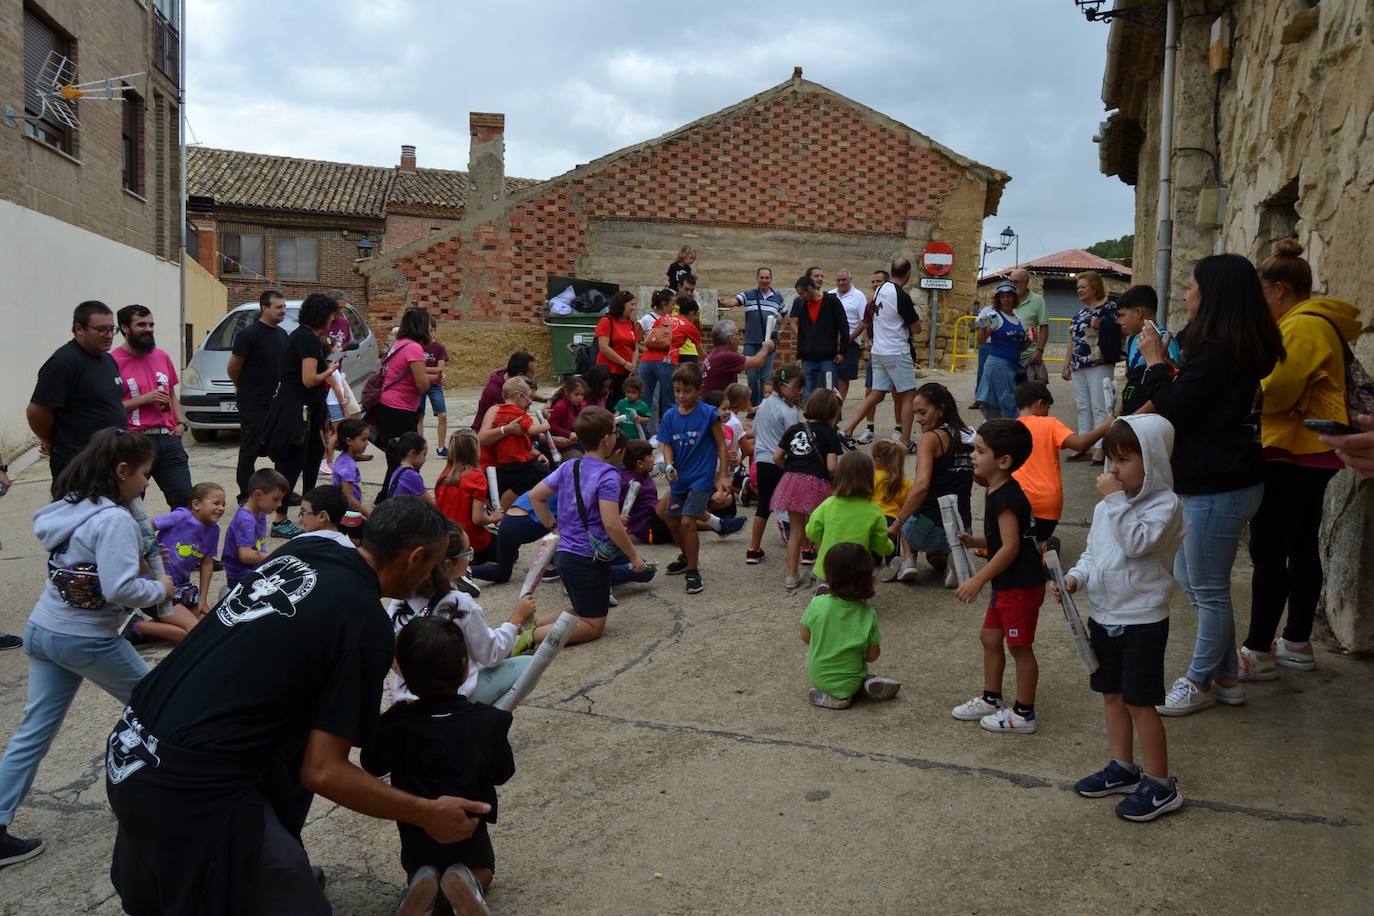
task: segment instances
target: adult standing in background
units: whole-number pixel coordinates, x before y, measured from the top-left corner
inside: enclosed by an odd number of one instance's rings
[[[280,326],[286,311],[285,297],[279,291],[269,290],[262,293],[259,300],[260,310],[259,320],[241,330],[234,339],[227,373],[236,391],[236,404],[240,427],[240,443],[236,473],[237,491],[236,500],[240,505],[251,495],[247,485],[261,453],[264,422],[281,378],[281,366],[287,343],[287,334]]]
[[[73,339],[57,349],[39,370],[36,385],[26,410],[26,420],[48,457],[53,484],[52,498],[60,498],[56,485],[61,472],[97,431],[110,427],[127,428],[119,369],[110,353],[116,328],[115,315],[103,302],[91,300],[80,303],[74,310],[72,324]]]
[[[392,476],[399,464],[400,458],[389,445],[405,432],[414,430],[417,420],[421,393],[430,387],[431,377],[426,368],[424,348],[430,341],[431,317],[425,308],[413,307],[406,310],[401,319],[395,339],[377,370],[384,373],[379,403],[373,414],[380,436],[380,444],[386,451],[387,467],[379,501],[385,499]]]
[[[714,391],[723,391],[732,384],[738,383],[738,372],[759,368],[772,353],[774,348],[772,341],[765,341],[763,351],[747,358],[738,352],[740,334],[734,321],[726,319],[716,322],[712,328],[713,348],[702,363],[703,373],[702,395],[709,394]]]
[[[447,412],[443,381],[445,368],[449,355],[445,345],[436,338],[437,322],[431,318],[431,340],[424,346],[426,374],[430,377],[430,386],[422,393],[418,409],[417,431],[423,436],[425,406],[427,402],[435,415],[437,426],[437,457],[447,458]]]
[[[598,322],[594,330],[597,351],[595,363],[607,367],[611,375],[611,390],[606,402],[613,406],[623,398],[624,380],[635,371],[635,357],[639,342],[638,328],[633,320],[634,309],[636,302],[635,295],[627,290],[621,290],[611,298],[606,313]]]
[[[22,638],[11,634],[0,632],[0,651],[20,648],[23,644]],[[4,462],[3,458],[0,458],[0,497],[6,496],[12,485],[8,472],[8,464]]]
[[[794,323],[797,357],[801,362],[805,378],[804,398],[809,396],[816,388],[833,386],[851,338],[844,307],[837,296],[822,293],[814,277],[809,274],[799,278],[796,284],[797,298],[793,304],[790,317]]]
[[[339,312],[329,325],[326,336],[334,340],[337,352],[343,352],[345,347],[352,339],[352,331],[348,318],[347,309],[351,304],[351,297],[342,290],[337,288],[332,290],[327,294],[339,305]]]
[[[674,401],[671,380],[674,364],[669,358],[670,348],[651,349],[644,345],[641,351],[637,371],[644,388],[644,399],[653,414],[653,422],[649,429],[656,431],[658,421]],[[646,342],[654,327],[672,315],[674,295],[672,289],[664,288],[653,292],[650,308],[639,321],[641,342]]]
[[[1092,270],[1077,275],[1076,292],[1082,306],[1070,323],[1070,344],[1061,376],[1065,381],[1072,381],[1077,411],[1077,432],[1082,435],[1102,424],[1110,412],[1102,382],[1113,374],[1114,366],[1104,355],[1101,333],[1105,324],[1118,322],[1117,306],[1107,298],[1105,285],[1100,275]],[[1102,460],[1101,448],[1087,451],[1071,456],[1068,461]]]
[[[845,438],[851,438],[856,427],[884,398],[890,390],[893,395],[895,419],[901,430],[901,441],[910,453],[915,453],[911,439],[911,404],[917,387],[912,352],[912,336],[919,333],[921,318],[905,288],[911,281],[911,265],[909,259],[901,258],[891,264],[891,280],[885,281],[876,289],[870,315],[872,385],[864,400],[842,429]]]
[[[774,349],[757,369],[749,369],[746,374],[751,393],[752,404],[757,407],[762,400],[764,384],[771,381],[782,316],[787,306],[783,295],[772,287],[772,276],[770,267],[760,267],[756,272],[756,288],[735,295],[735,301],[744,307],[744,356],[751,357],[763,350],[768,319],[773,318],[774,332],[771,338],[774,343]]]
[[[1014,312],[1033,340],[1032,346],[1023,351],[1020,358],[1027,381],[1049,384],[1048,371],[1044,364],[1044,355],[1049,335],[1049,326],[1046,303],[1042,294],[1030,290],[1030,272],[1022,268],[1017,268],[1008,273],[1008,281],[1016,288],[1018,301]]]
[[[124,342],[112,352],[120,374],[129,429],[140,432],[149,437],[156,454],[151,473],[171,509],[189,505],[192,484],[188,457],[182,441],[187,427],[176,390],[179,378],[169,353],[155,345],[155,322],[148,308],[136,304],[122,307],[116,317]]]
[[[1262,381],[1286,355],[1281,333],[1265,300],[1255,268],[1241,255],[1227,254],[1205,257],[1196,264],[1184,295],[1189,321],[1177,377],[1166,360],[1166,351],[1157,333],[1147,325],[1136,338],[1147,367],[1138,388],[1150,408],[1175,424],[1176,438],[1171,462],[1187,533],[1175,560],[1174,574],[1197,612],[1197,636],[1188,672],[1174,682],[1158,712],[1164,715],[1183,716],[1220,702],[1234,706],[1245,703],[1245,690],[1239,683],[1231,583],[1231,574],[1242,533],[1259,508],[1263,493],[1264,468],[1254,408]]]
[[[847,397],[851,381],[857,380],[861,357],[865,329],[864,318],[868,303],[868,297],[852,285],[852,271],[842,268],[836,271],[836,287],[828,293],[839,299],[844,309],[849,329],[849,342],[844,352],[844,358],[838,369],[837,385],[842,401]]]
[[[482,419],[485,415],[487,410],[503,401],[502,389],[506,380],[510,377],[532,377],[536,369],[536,358],[526,351],[516,351],[510,355],[505,368],[491,373],[480,395],[476,415],[470,427],[475,430],[480,429]]]

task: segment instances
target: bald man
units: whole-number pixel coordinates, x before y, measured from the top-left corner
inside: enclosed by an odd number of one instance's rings
[[[1021,362],[1028,381],[1048,384],[1048,372],[1043,362],[1044,348],[1048,341],[1049,329],[1046,303],[1042,294],[1030,291],[1030,274],[1026,269],[1018,268],[1009,272],[1008,279],[1017,289],[1018,303],[1014,310],[1023,327],[1034,330],[1035,340],[1034,345],[1022,351]]]

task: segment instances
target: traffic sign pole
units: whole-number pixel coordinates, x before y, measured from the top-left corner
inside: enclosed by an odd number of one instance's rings
[[[931,289],[930,294],[930,317],[931,325],[928,337],[929,341],[929,369],[933,372],[936,367],[936,356],[938,321],[939,289]]]
[[[952,247],[945,241],[931,240],[924,248],[921,259],[922,267],[926,273],[938,278],[947,276],[951,271],[954,264],[954,252]],[[939,289],[937,283],[931,282],[928,287],[924,281],[921,287],[930,289],[930,298],[929,363],[930,370],[935,370],[938,326]]]

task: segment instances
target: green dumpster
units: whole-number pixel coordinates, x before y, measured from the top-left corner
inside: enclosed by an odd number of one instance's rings
[[[560,379],[576,372],[574,348],[584,342],[595,348],[594,329],[603,314],[575,312],[565,316],[546,316],[545,323],[550,330],[555,375]],[[600,281],[560,276],[549,276],[546,293],[548,299],[562,292],[571,284],[579,295],[590,289],[597,289],[608,299],[620,290],[618,285]]]

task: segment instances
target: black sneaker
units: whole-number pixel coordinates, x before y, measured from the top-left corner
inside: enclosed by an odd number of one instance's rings
[[[11,634],[0,634],[0,650],[8,650],[21,648],[23,644],[22,638]]]
[[[686,573],[685,580],[686,594],[696,594],[701,592],[704,588],[703,580],[698,570],[691,570]]]
[[[666,571],[668,575],[679,575],[684,573],[687,569],[688,561],[684,554],[679,554],[679,556],[667,566]]]
[[[854,438],[850,435],[842,431],[838,434],[843,448],[848,451],[853,451],[857,448],[857,444]]]
[[[802,566],[811,566],[815,564],[817,556],[817,549],[814,547],[804,547],[801,552],[801,557],[800,561]]]
[[[481,593],[481,589],[477,582],[468,574],[464,574],[457,579],[454,583],[455,588],[475,599],[480,597]]]
[[[16,864],[38,856],[46,848],[43,840],[38,838],[30,839],[22,839],[6,833],[0,836],[0,867]]]

